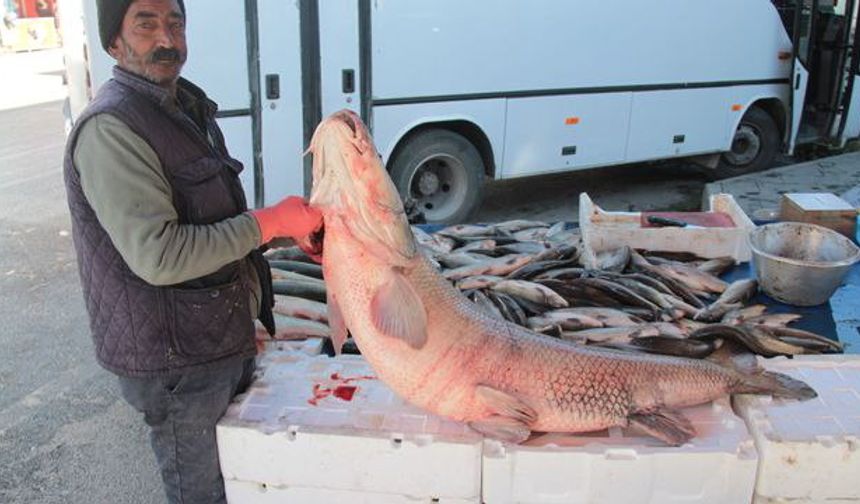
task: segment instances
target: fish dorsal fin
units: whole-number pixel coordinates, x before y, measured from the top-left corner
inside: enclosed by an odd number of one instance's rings
[[[537,420],[537,414],[535,410],[518,398],[508,393],[486,385],[478,385],[475,392],[478,400],[488,409],[497,415],[513,418],[515,420],[529,424]]]
[[[397,268],[392,268],[381,286],[377,288],[372,297],[370,306],[372,322],[376,329],[386,336],[402,340],[414,349],[420,349],[425,345],[427,338],[427,314],[422,300],[417,292],[411,284]]]
[[[331,329],[331,338],[335,353],[340,354],[343,345],[347,337],[347,328],[336,297],[330,289],[327,292],[328,322]]]
[[[680,446],[692,439],[696,434],[695,429],[690,421],[684,415],[677,411],[669,409],[661,409],[650,413],[638,413],[630,415],[628,418],[629,424],[638,428],[645,433],[666,443],[673,446]]]

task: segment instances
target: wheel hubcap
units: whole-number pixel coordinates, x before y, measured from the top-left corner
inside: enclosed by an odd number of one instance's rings
[[[733,140],[731,150],[725,154],[726,160],[733,165],[738,166],[742,166],[747,165],[753,162],[759,154],[762,148],[762,142],[758,131],[750,125],[746,124],[742,124],[736,132]]]
[[[421,170],[418,181],[418,190],[422,196],[431,196],[440,190],[440,180],[437,174],[428,170]]]
[[[419,163],[409,182],[409,194],[415,201],[418,208],[425,216],[428,221],[443,221],[448,219],[456,213],[464,202],[468,183],[466,175],[466,168],[460,160],[447,154],[436,154],[424,159]]]

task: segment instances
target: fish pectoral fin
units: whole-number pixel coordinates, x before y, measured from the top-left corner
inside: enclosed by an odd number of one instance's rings
[[[402,274],[392,269],[389,279],[380,286],[373,295],[371,302],[371,319],[377,330],[390,337],[402,340],[415,349],[421,349],[427,341],[427,316],[423,302],[415,289]]]
[[[696,435],[696,431],[689,419],[679,412],[674,410],[666,409],[662,409],[649,413],[636,413],[629,416],[628,419],[630,425],[636,427],[645,433],[666,443],[673,446],[680,446],[687,442]]]
[[[524,423],[513,418],[499,415],[494,415],[479,421],[468,422],[468,425],[476,431],[488,437],[499,440],[511,443],[518,444],[528,439],[531,434],[530,428]]]
[[[348,331],[341,311],[336,298],[330,288],[327,292],[327,299],[328,319],[331,330],[331,338],[335,353],[339,355],[343,345],[347,338]]]
[[[516,397],[506,392],[484,385],[478,385],[476,388],[476,396],[484,406],[495,414],[529,424],[534,423],[537,419],[537,414],[534,409]]]

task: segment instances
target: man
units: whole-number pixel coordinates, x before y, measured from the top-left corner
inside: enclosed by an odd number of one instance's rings
[[[243,165],[229,156],[214,118],[216,107],[199,88],[178,75],[186,59],[185,12],[183,0],[98,0],[100,38],[104,49],[118,62],[113,74],[78,120],[69,137],[65,161],[65,176],[81,279],[99,364],[118,375],[123,397],[144,415],[170,503],[224,503],[224,489],[218,461],[214,427],[233,396],[250,381],[255,353],[253,320],[258,317],[273,332],[271,282],[268,267],[258,248],[275,237],[290,237],[300,242],[322,227],[321,215],[298,197],[290,197],[271,207],[248,212],[238,175]]]

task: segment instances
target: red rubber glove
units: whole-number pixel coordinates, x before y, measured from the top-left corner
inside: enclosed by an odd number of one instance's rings
[[[316,208],[309,206],[303,198],[296,196],[290,196],[274,205],[251,211],[258,224],[261,235],[261,243],[265,244],[277,237],[287,237],[299,241],[321,228],[323,224],[322,214]]]

